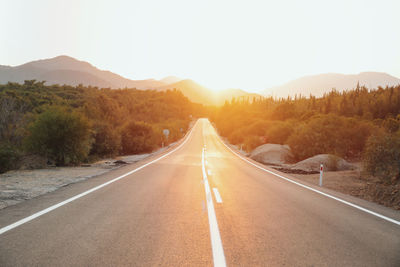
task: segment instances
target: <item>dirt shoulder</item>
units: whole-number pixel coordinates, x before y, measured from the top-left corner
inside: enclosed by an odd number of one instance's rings
[[[363,199],[398,210],[400,210],[400,184],[394,185],[388,185],[380,183],[376,178],[363,176],[358,168],[358,170],[339,171],[331,172],[324,172],[323,177],[323,187],[346,194]],[[317,185],[319,184],[319,174],[293,174],[292,172],[291,176],[312,184]]]
[[[155,151],[151,153],[135,155],[120,156],[115,158],[105,159],[92,164],[83,164],[78,167],[49,167],[42,169],[18,170],[9,171],[0,175],[0,209],[16,204],[21,202],[56,190],[67,185],[83,181],[103,174],[126,165],[140,161],[149,157],[163,153],[170,148],[182,142],[193,127],[196,121],[194,120],[189,123],[189,128],[185,136],[179,140]]]
[[[396,210],[400,210],[400,183],[394,185],[390,185],[382,183],[376,178],[365,175],[361,170],[362,168],[361,163],[352,163],[354,170],[332,171],[326,171],[323,175],[323,187],[331,190],[355,197],[379,204]],[[266,166],[281,172],[290,174],[293,177],[310,184],[318,186],[319,184],[319,172],[310,172],[298,170],[294,170],[287,167],[287,164],[279,165],[273,165],[263,164]],[[240,150],[237,146],[229,144],[229,143],[226,139],[222,138],[225,143],[237,152],[248,157],[249,155]]]
[[[84,164],[78,167],[49,167],[44,169],[22,170],[15,170],[0,174],[0,209],[13,205],[18,203],[56,190],[64,186],[74,183],[80,182],[93,177],[103,174],[127,164],[134,163],[149,157],[163,152],[176,143],[172,143],[167,147],[162,148],[152,153],[136,155],[122,156],[115,158],[102,160],[92,164]]]

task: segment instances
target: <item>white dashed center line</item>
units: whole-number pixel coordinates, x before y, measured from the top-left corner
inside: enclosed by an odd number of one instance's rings
[[[214,193],[216,200],[217,203],[222,203],[222,199],[217,188],[213,188]]]
[[[211,245],[213,254],[213,258],[214,266],[218,266],[225,267],[226,265],[223,247],[220,235],[216,216],[213,203],[212,195],[207,177],[207,174],[205,166],[205,150],[203,147],[202,154],[202,170],[205,189],[206,197],[206,202],[209,222],[211,242]]]

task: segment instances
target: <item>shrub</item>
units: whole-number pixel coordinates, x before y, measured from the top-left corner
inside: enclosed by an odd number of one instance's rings
[[[393,133],[399,130],[400,124],[400,122],[398,120],[391,118],[386,118],[382,123],[382,125],[388,132]]]
[[[243,129],[238,129],[232,132],[232,133],[228,135],[228,141],[232,144],[239,144],[244,142],[244,137],[245,135]]]
[[[99,122],[93,127],[94,129],[93,136],[94,142],[91,149],[90,154],[95,155],[102,157],[107,156],[114,156],[118,154],[121,148],[121,136],[118,130],[112,128],[112,125],[106,122]]]
[[[250,152],[255,148],[263,144],[260,137],[258,136],[249,136],[244,139],[244,149],[248,152]]]
[[[263,136],[265,135],[265,131],[272,125],[273,125],[273,122],[265,120],[258,120],[246,127],[246,134],[253,135]]]
[[[90,134],[91,134],[89,121],[81,114],[75,112],[71,112],[61,108],[51,108],[39,115],[29,128],[29,133],[25,141],[25,146],[27,150],[55,161],[56,165],[62,165],[79,163],[86,158],[90,149],[91,141]]]
[[[17,162],[19,158],[19,154],[11,145],[7,144],[0,144],[0,173],[2,173],[12,169],[16,166],[16,162]]]
[[[342,157],[349,158],[358,157],[362,152],[365,146],[366,141],[370,134],[376,131],[376,126],[374,126],[370,123],[361,122],[355,119],[342,117],[334,115],[326,115],[322,116],[318,116],[305,123],[298,125],[288,139],[287,142],[291,149],[295,159],[300,160],[319,154],[334,154]]]
[[[388,133],[382,132],[378,134],[372,136],[368,139],[365,150],[363,154],[363,159],[364,169],[370,174],[381,178],[383,182],[390,183],[394,177],[398,181],[400,178],[400,130],[396,133]]]
[[[156,136],[153,129],[149,124],[142,122],[130,121],[122,128],[121,132],[121,136],[122,154],[132,154],[150,152],[154,149],[157,143]]]
[[[269,143],[280,144],[285,144],[290,135],[293,133],[293,126],[288,122],[283,122],[277,121],[269,127],[266,131],[267,142]]]
[[[371,123],[370,122],[360,121],[354,118],[345,118],[341,124],[340,128],[337,129],[337,140],[335,150],[336,154],[346,158],[355,158],[359,159],[365,147],[367,141],[370,135],[377,132],[378,128]]]
[[[327,153],[334,154],[332,153],[335,140],[336,142],[335,133],[335,129],[332,129],[332,126],[329,127],[324,125],[318,120],[314,121],[310,121],[309,123],[301,124],[295,129],[292,135],[288,138],[287,142],[291,149],[293,156],[295,160],[302,160],[315,155]]]

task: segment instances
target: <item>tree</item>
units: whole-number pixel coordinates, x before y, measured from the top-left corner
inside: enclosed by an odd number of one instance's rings
[[[91,141],[91,134],[89,121],[81,114],[76,112],[71,112],[63,108],[57,107],[53,107],[37,116],[36,120],[29,126],[29,134],[26,138],[25,143],[27,150],[55,161],[57,165],[73,164],[78,163],[86,158],[90,149]]]
[[[267,142],[269,143],[280,144],[285,144],[287,140],[292,133],[293,131],[293,127],[290,122],[285,122],[277,121],[269,127],[266,131]]]
[[[19,153],[16,151],[12,145],[4,143],[0,143],[0,173],[6,172],[7,171],[15,167],[19,157]]]
[[[372,136],[368,139],[365,151],[363,156],[363,160],[364,166],[366,171],[372,175],[380,177],[383,181],[387,183],[391,183],[393,178],[398,181],[400,180],[400,130],[396,133],[390,133],[382,132],[378,134]]]
[[[113,129],[112,124],[105,122],[97,122],[94,126],[94,133],[93,131],[94,142],[90,151],[90,154],[102,157],[107,156],[114,156],[118,154],[121,148],[121,136],[118,130]]]
[[[130,121],[123,127],[121,131],[122,153],[125,154],[134,154],[147,152],[151,152],[154,148],[156,144],[155,136],[152,128],[149,124],[142,122]]]

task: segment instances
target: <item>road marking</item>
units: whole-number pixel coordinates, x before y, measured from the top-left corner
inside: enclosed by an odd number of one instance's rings
[[[205,188],[206,200],[208,215],[210,231],[211,242],[213,255],[214,266],[222,267],[226,266],[224,252],[220,235],[218,225],[214,208],[213,201],[210,188],[207,177],[205,166],[205,150],[203,147],[202,154],[202,169],[203,177]]]
[[[347,201],[331,195],[318,190],[311,187],[295,181],[291,179],[264,168],[252,162],[238,154],[222,141],[218,134],[215,132],[218,139],[223,145],[229,149],[232,153],[248,163],[254,166],[259,169],[292,183],[304,188],[322,195],[335,200],[344,204],[352,207],[357,209],[375,216],[400,226],[400,221],[396,220],[375,212],[362,207]]]
[[[212,175],[211,169],[207,169],[207,172],[208,176]]]
[[[91,193],[100,189],[123,178],[132,174],[152,164],[166,157],[181,148],[187,141],[191,137],[193,130],[197,125],[197,122],[192,128],[192,129],[186,137],[184,141],[177,147],[171,151],[137,168],[122,175],[107,182],[97,186],[82,193],[68,199],[38,212],[16,222],[2,228],[0,228],[0,235],[8,231],[28,222],[45,214],[56,209],[73,201]]]
[[[217,203],[222,203],[222,199],[217,188],[213,188],[214,193],[216,200]]]

